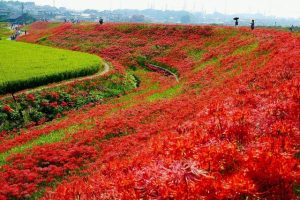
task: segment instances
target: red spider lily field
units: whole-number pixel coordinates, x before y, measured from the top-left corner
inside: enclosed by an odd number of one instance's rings
[[[259,28],[253,31],[247,28],[236,28],[217,26],[170,25],[156,24],[133,24],[117,23],[100,25],[91,23],[72,24],[68,23],[51,25],[47,22],[36,22],[29,27],[29,34],[19,37],[19,41],[84,52],[97,55],[110,65],[110,71],[105,75],[89,80],[76,81],[66,85],[53,85],[40,91],[23,91],[16,97],[19,104],[29,116],[33,115],[27,123],[16,123],[16,118],[18,106],[9,98],[0,99],[1,116],[7,116],[0,138],[0,199],[75,199],[79,200],[102,199],[300,199],[300,189],[300,35],[282,30]]]

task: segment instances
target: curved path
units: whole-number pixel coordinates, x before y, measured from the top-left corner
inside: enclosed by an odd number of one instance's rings
[[[105,75],[107,73],[110,71],[110,66],[105,61],[104,64],[104,70],[99,72],[95,74],[94,75],[77,78],[70,79],[65,81],[58,82],[49,84],[49,85],[40,86],[36,88],[23,90],[16,93],[14,95],[26,94],[34,92],[40,91],[47,88],[48,89],[70,84],[79,81],[88,80]],[[7,94],[5,95],[0,96],[0,100],[3,99],[10,97],[11,97],[11,94]]]
[[[32,89],[28,89],[20,91],[14,94],[15,95],[26,94],[34,92],[40,91],[47,88],[48,89],[57,87],[70,84],[75,82],[80,81],[89,80],[97,77],[102,76],[106,74],[110,71],[110,67],[108,63],[104,62],[104,70],[93,75],[89,76],[82,77],[78,78],[74,78],[69,80],[53,83],[46,85],[40,86]],[[178,75],[169,70],[159,66],[151,64],[149,64],[150,66],[164,71],[168,73],[173,76],[177,80],[175,81],[179,82],[179,78]],[[10,98],[11,96],[11,94],[7,94],[5,95],[0,96],[0,101],[1,99]]]
[[[175,77],[176,81],[179,82],[179,78],[178,75],[167,69],[153,64],[149,64],[150,66],[164,71]]]
[[[96,74],[89,76],[82,77],[78,78],[71,79],[66,81],[63,81],[51,84],[47,86],[42,86],[39,88],[34,89],[27,92],[33,92],[41,90],[47,88],[51,88],[59,86],[67,85],[71,83],[73,83],[79,81],[88,80],[99,77],[100,76],[102,76],[109,72],[110,68],[108,64],[106,63],[104,63],[104,70],[100,72],[97,72]],[[27,93],[26,91],[25,93]]]

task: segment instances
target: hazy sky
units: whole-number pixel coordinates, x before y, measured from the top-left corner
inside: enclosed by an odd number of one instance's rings
[[[300,18],[300,0],[22,0],[23,1],[33,1],[40,5],[53,5],[53,1],[55,1],[55,5],[58,7],[65,7],[78,10],[89,9],[104,10],[124,8],[139,9],[149,8],[151,7],[157,9],[182,10],[182,9],[190,11],[204,11],[210,13],[216,11],[228,14],[241,13],[260,13],[268,15],[272,15],[280,17],[289,17]]]

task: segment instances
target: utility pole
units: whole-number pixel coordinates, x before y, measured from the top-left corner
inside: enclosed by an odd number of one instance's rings
[[[168,9],[168,3],[166,3],[165,6],[164,10],[167,11]]]
[[[123,9],[123,7],[122,0],[119,0],[119,8],[122,9]]]
[[[151,9],[155,9],[155,2],[152,0],[151,1]]]
[[[228,2],[229,1],[225,0],[225,15],[227,15],[228,11]]]
[[[193,12],[196,12],[197,11],[196,6],[196,2],[194,0],[193,5]]]
[[[24,4],[23,2],[21,6],[22,14],[23,16],[24,13]]]
[[[183,10],[186,10],[187,6],[187,2],[188,1],[184,0],[183,7],[182,11]]]

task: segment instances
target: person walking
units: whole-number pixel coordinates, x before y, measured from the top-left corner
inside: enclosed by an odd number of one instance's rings
[[[101,24],[101,26],[104,22],[103,18],[100,18],[99,20],[99,24]]]
[[[251,25],[251,30],[254,30],[255,28],[255,20],[252,20]]]
[[[239,24],[239,20],[238,22],[239,18],[240,17],[236,17],[232,19],[235,20],[235,26],[236,28]]]

